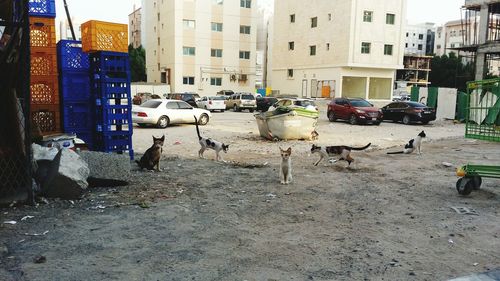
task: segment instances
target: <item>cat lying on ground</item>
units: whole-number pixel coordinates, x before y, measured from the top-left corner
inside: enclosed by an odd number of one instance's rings
[[[136,159],[136,162],[141,169],[154,170],[156,166],[156,171],[160,171],[160,161],[162,152],[162,148],[165,140],[165,136],[163,134],[162,138],[157,138],[153,136],[153,144],[145,153],[138,162]]]
[[[424,137],[425,139],[426,135],[424,131],[418,134],[418,135],[415,139],[411,139],[405,146],[403,151],[393,152],[389,152],[386,154],[410,154],[417,150],[419,155],[421,154],[421,144]]]
[[[198,137],[201,148],[198,154],[200,158],[204,158],[203,154],[204,154],[205,150],[209,149],[213,149],[216,153],[216,161],[224,161],[221,156],[220,153],[222,152],[227,153],[229,149],[229,145],[225,145],[224,143],[213,140],[209,138],[205,138],[201,136],[199,129],[198,122],[196,116],[194,116],[196,127]]]
[[[351,151],[361,151],[366,149],[372,145],[370,143],[364,147],[358,148],[346,146],[332,146],[324,147],[313,145],[311,149],[311,154],[319,153],[320,157],[318,161],[313,165],[317,166],[324,158],[329,158],[335,155],[339,155],[341,157],[337,160],[333,161],[333,163],[342,160],[348,161],[349,167],[354,160],[350,155]]]

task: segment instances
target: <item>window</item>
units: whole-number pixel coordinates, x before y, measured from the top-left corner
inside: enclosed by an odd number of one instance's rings
[[[167,82],[167,73],[165,72],[161,72],[161,83],[162,83],[166,84]]]
[[[187,103],[183,101],[179,101],[181,102],[177,102],[178,104],[179,109],[192,109],[192,106]]]
[[[222,32],[223,28],[223,24],[221,23],[212,22],[211,25],[211,30],[214,31],[218,32]]]
[[[294,42],[292,41],[293,42],[289,42],[288,45],[288,49],[290,50],[294,50]]]
[[[455,44],[453,42],[451,45],[451,48],[454,48],[455,46]]]
[[[361,47],[361,53],[364,54],[370,54],[371,43],[366,42],[362,42]]]
[[[311,17],[311,28],[313,28],[317,27],[317,17],[313,17],[312,19]]]
[[[387,14],[386,15],[386,24],[394,25],[395,23],[395,14],[391,14],[389,13]]]
[[[166,108],[169,109],[179,109],[179,106],[177,102],[169,102],[168,104],[167,102]]]
[[[183,84],[186,85],[194,85],[195,77],[189,76],[184,76],[183,79]]]
[[[195,54],[195,47],[183,47],[183,55],[188,56],[194,56]]]
[[[392,57],[393,53],[393,45],[385,44],[384,47],[384,55],[391,55]]]
[[[363,21],[366,22],[372,22],[373,12],[371,11],[364,11],[363,16]]]
[[[213,5],[223,5],[223,0],[212,0]]]
[[[222,53],[223,53],[222,49],[211,49],[211,57],[220,57],[218,58],[222,57]]]
[[[251,34],[251,26],[248,26],[240,25],[240,34]]]
[[[248,51],[240,51],[239,54],[239,58],[242,59],[250,59],[250,52]]]
[[[437,45],[436,47],[437,49],[441,49],[441,45]]]
[[[243,8],[251,8],[251,0],[240,0],[240,7]]]
[[[408,48],[408,43],[407,44],[406,42],[405,47]]]
[[[330,12],[328,15],[328,20],[331,21],[332,19],[332,15]]]
[[[326,43],[326,50],[329,51],[330,49],[330,43]]]
[[[423,40],[424,39],[424,35],[423,34],[419,34],[419,40]]]
[[[314,45],[315,46],[310,46],[310,56],[315,56],[316,54],[316,46]]]
[[[159,22],[160,20],[160,13],[157,13],[157,18]]]
[[[409,37],[409,33],[407,31],[406,36],[407,37]]]
[[[423,45],[421,44],[418,45],[418,50],[423,50]]]
[[[157,39],[158,47],[160,44],[160,37],[158,37]]]
[[[288,78],[293,78],[294,74],[294,73],[293,69],[289,69],[287,70],[288,76]]]
[[[290,15],[290,23],[294,23],[295,21],[295,14],[291,14],[293,15]]]
[[[210,81],[210,85],[215,86],[222,86],[222,78],[218,77],[219,78],[211,77]]]
[[[195,21],[193,20],[184,19],[183,22],[184,29],[185,28],[190,29],[194,29],[195,27]]]

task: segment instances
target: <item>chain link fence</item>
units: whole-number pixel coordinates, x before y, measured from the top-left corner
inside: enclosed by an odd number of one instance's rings
[[[31,147],[30,116],[30,68],[29,31],[28,0],[0,0],[0,204],[17,200],[23,200],[28,199],[31,204],[34,198],[31,176]]]

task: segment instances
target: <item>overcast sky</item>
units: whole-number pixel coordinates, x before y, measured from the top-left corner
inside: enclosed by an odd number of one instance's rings
[[[141,0],[67,0],[72,16],[82,22],[92,19],[124,23],[128,23],[128,16],[132,11],[135,3],[137,7],[141,7]],[[433,22],[437,24],[442,24],[451,20],[460,19],[460,7],[464,4],[465,0],[408,0],[408,11],[407,16],[409,23]],[[58,17],[64,16],[63,0],[56,0]],[[212,1],[210,0],[198,0],[201,1]],[[272,1],[270,0],[258,0],[261,1]],[[228,1],[238,1],[236,0],[225,0]],[[154,1],[152,0],[144,0],[147,1]]]

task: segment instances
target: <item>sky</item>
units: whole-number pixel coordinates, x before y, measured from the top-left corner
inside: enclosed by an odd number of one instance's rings
[[[141,0],[66,0],[70,9],[71,16],[82,22],[93,19],[100,20],[123,23],[128,23],[128,15],[132,12],[134,4],[139,8],[141,5]],[[407,0],[408,4],[407,20],[411,24],[426,22],[432,22],[438,24],[442,24],[451,20],[460,19],[460,7],[464,4],[465,0]],[[65,18],[63,0],[56,0],[58,17]],[[266,2],[270,0],[258,0]],[[201,1],[212,1],[210,0],[198,0]],[[238,1],[236,0],[225,0],[228,1]],[[153,0],[144,0],[148,2]]]

